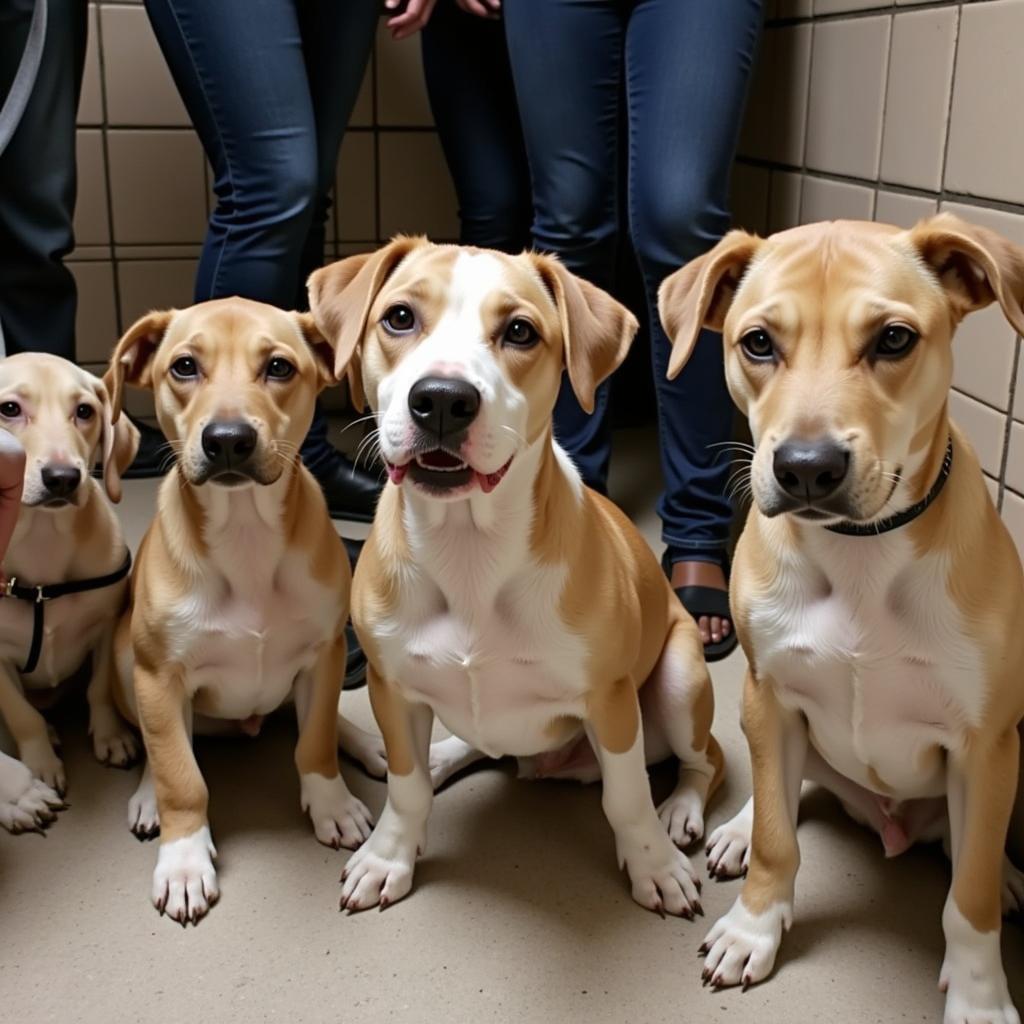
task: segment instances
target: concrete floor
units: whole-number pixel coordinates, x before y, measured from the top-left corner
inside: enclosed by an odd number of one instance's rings
[[[337,912],[338,878],[346,856],[318,845],[300,808],[292,758],[294,727],[290,714],[277,717],[257,741],[200,740],[196,751],[211,791],[211,820],[218,851],[222,899],[201,926],[184,930],[158,917],[148,897],[156,849],[133,839],[126,826],[126,806],[138,772],[103,769],[92,760],[80,709],[68,706],[56,719],[64,744],[72,804],[45,838],[0,834],[0,1022],[238,1021],[363,1022],[613,1022],[617,1024],[875,1022],[941,1020],[942,1004],[936,985],[942,954],[940,915],[950,872],[939,849],[921,848],[886,862],[876,837],[847,820],[831,797],[818,791],[804,796],[796,920],[770,981],[745,993],[702,990],[697,948],[709,923],[728,908],[737,891],[736,883],[705,884],[706,922],[664,921],[636,906],[616,868],[612,835],[602,816],[598,786],[519,783],[507,762],[468,776],[438,795],[413,894],[387,912],[344,917]],[[737,720],[743,664],[739,654],[713,668],[717,705],[715,729],[728,758],[727,783],[708,812],[711,828],[736,810],[749,792],[749,768]],[[612,490],[656,545],[657,524],[652,511],[657,468],[653,438],[623,436]],[[152,483],[129,483],[122,509],[130,542],[136,543],[152,513]],[[1024,1007],[1024,930],[1011,923],[1004,933],[1004,960],[1017,1006]],[[352,788],[376,813],[384,803],[384,787],[348,763],[342,769]],[[345,696],[346,709],[364,725],[371,721],[364,691]],[[652,774],[656,797],[668,792],[673,772],[663,767]]]

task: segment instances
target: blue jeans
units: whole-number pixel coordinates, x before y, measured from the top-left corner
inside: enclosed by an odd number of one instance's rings
[[[506,0],[503,11],[533,187],[535,245],[558,255],[571,270],[605,289],[612,289],[619,222],[619,146],[626,145],[628,227],[644,281],[649,313],[664,489],[658,506],[669,561],[700,560],[724,564],[732,510],[725,492],[729,463],[716,446],[731,436],[733,409],[725,384],[720,337],[704,331],[685,370],[673,383],[665,380],[670,346],[657,313],[657,289],[667,275],[711,247],[729,227],[728,194],[729,179],[762,17],[761,0]],[[607,383],[599,391],[594,415],[585,415],[565,381],[556,407],[556,432],[590,486],[604,490],[611,455]]]
[[[326,222],[339,147],[364,74],[380,12],[377,0],[146,0],[146,7],[160,45],[213,169],[216,199],[197,272],[195,302],[236,294],[288,309],[306,307],[305,278],[323,262]],[[331,455],[324,418],[319,413],[302,453],[311,470]]]
[[[458,198],[461,244],[516,253],[531,246],[532,204],[529,173],[502,21],[484,20],[461,11],[453,0],[440,0],[422,34],[422,52],[426,86],[433,116]]]

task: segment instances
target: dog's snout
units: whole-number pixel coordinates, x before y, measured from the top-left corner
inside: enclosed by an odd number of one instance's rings
[[[826,498],[839,488],[846,476],[849,464],[849,451],[842,446],[829,440],[811,442],[799,441],[789,441],[782,444],[775,450],[773,464],[774,476],[780,487],[791,496],[811,502]]]
[[[73,494],[80,484],[82,476],[80,470],[72,466],[63,464],[46,464],[41,470],[41,480],[49,495],[58,498],[67,498]]]
[[[203,429],[201,441],[203,450],[210,462],[218,468],[233,469],[243,465],[254,453],[257,443],[257,431],[249,424],[240,420],[213,421]]]
[[[410,389],[408,403],[410,413],[413,421],[417,426],[440,439],[458,434],[469,426],[479,413],[481,399],[479,391],[467,381],[457,378],[435,377],[423,377]]]

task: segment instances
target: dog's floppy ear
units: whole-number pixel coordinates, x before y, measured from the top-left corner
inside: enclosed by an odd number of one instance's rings
[[[312,314],[307,312],[301,312],[295,314],[299,329],[315,361],[318,374],[318,391],[336,382],[335,367],[335,354],[333,348],[318,328]]]
[[[559,315],[564,347],[564,358],[572,388],[582,408],[588,413],[593,413],[596,388],[624,361],[639,325],[633,314],[603,290],[572,274],[554,257],[530,252],[535,268],[554,299]]]
[[[140,432],[127,416],[120,417],[114,422],[113,405],[107,385],[97,378],[93,388],[102,406],[102,426],[101,451],[104,487],[111,501],[117,503],[121,500],[122,494],[121,480],[124,473],[134,460],[139,444]]]
[[[118,342],[103,380],[109,394],[113,424],[119,421],[123,404],[123,392],[125,383],[151,390],[153,384],[151,372],[152,359],[174,316],[176,310],[153,311],[135,322]]]
[[[742,276],[763,241],[760,237],[737,229],[726,234],[717,245],[708,252],[688,263],[665,279],[659,288],[658,306],[661,322],[672,344],[667,376],[673,380],[683,368],[691,355],[702,328],[706,327],[720,331]]]
[[[909,241],[924,262],[936,275],[948,298],[957,322],[965,315],[997,301],[1007,319],[1018,333],[1024,333],[1024,250],[993,231],[970,224],[948,213],[943,213],[920,222],[908,232]]]
[[[411,251],[427,243],[426,238],[399,236],[376,252],[348,257],[313,272],[307,282],[311,315],[318,329],[334,350],[334,375],[338,380],[347,372],[351,399],[354,407],[360,411],[366,406],[359,354],[359,345],[364,335],[372,303],[390,275]]]

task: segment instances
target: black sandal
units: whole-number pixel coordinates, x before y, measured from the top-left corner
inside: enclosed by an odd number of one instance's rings
[[[735,648],[738,641],[729,606],[728,592],[718,588],[694,585],[675,588],[676,593],[685,609],[693,618],[695,622],[702,616],[710,617],[715,616],[728,620],[730,624],[730,632],[719,641],[713,641],[704,645],[704,655],[706,662],[710,663],[725,659]]]

